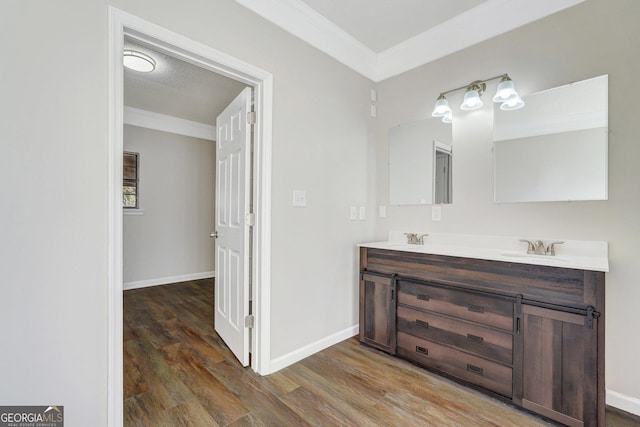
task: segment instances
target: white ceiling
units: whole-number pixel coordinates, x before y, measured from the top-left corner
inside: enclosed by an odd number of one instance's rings
[[[486,1],[486,0],[390,0],[383,1],[361,0],[334,1],[320,0],[300,0],[305,4],[316,11],[362,43],[374,52],[378,53],[449,20],[458,15]]]
[[[331,56],[356,71],[376,82],[386,79],[554,13],[577,4],[586,0],[234,0],[244,6]]]

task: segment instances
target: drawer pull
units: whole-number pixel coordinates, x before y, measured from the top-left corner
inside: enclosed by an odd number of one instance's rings
[[[468,304],[468,310],[472,312],[483,313],[485,311],[483,306],[474,305],[472,304]]]
[[[467,369],[468,371],[478,375],[483,376],[483,369],[479,367],[469,364],[467,364]]]
[[[428,355],[428,349],[425,348],[420,346],[416,346],[416,352],[421,354]]]
[[[417,318],[415,322],[417,326],[425,328],[429,328],[429,323],[425,321],[418,319]]]
[[[429,301],[429,295],[423,294],[418,294],[417,297],[418,300],[427,301]]]
[[[484,339],[482,337],[471,334],[467,334],[467,340],[478,344],[483,344]]]

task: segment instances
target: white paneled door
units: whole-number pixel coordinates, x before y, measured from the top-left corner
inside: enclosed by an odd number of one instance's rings
[[[249,313],[249,245],[250,231],[247,219],[250,207],[250,155],[251,131],[247,116],[251,108],[251,88],[245,88],[238,96],[217,118],[216,158],[217,164],[216,178],[215,243],[216,266],[214,323],[216,331],[239,360],[246,367],[249,363],[249,330],[245,325],[245,318]]]

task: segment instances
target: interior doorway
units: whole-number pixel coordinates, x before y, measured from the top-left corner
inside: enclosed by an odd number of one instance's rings
[[[221,52],[114,8],[110,7],[109,12],[109,89],[109,247],[108,252],[109,268],[109,342],[108,346],[109,374],[109,426],[122,426],[122,395],[123,391],[122,344],[123,237],[122,203],[123,131],[123,74],[122,57],[124,38],[133,39],[187,62],[241,82],[253,88],[254,97],[255,122],[253,131],[254,145],[252,160],[253,173],[251,202],[253,215],[250,279],[252,283],[251,296],[254,319],[254,326],[250,333],[252,353],[251,368],[262,375],[270,373],[269,329],[270,261],[270,231],[272,75],[260,69]]]
[[[152,61],[153,66],[147,71],[124,67],[124,129],[123,138],[125,154],[123,209],[123,281],[125,290],[214,277],[216,273],[214,247],[215,241],[208,236],[214,231],[216,163],[216,118],[240,92],[247,88],[245,84],[181,60],[125,36],[124,57],[139,55]]]
[[[250,351],[250,329],[245,326],[245,321],[250,315],[249,264],[252,226],[245,219],[250,215],[251,179],[253,174],[251,160],[252,130],[252,88],[238,81],[181,60],[125,35],[124,57],[142,58],[152,66],[138,70],[134,64],[124,68],[124,143],[125,155],[123,203],[123,278],[125,290],[215,277],[215,330],[243,366],[248,366]]]

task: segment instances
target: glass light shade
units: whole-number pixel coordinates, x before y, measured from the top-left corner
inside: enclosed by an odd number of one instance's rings
[[[493,102],[506,102],[515,96],[515,97],[519,97],[515,89],[513,81],[508,78],[500,82],[497,88],[496,94],[493,98]]]
[[[442,117],[452,113],[452,111],[449,105],[448,101],[444,95],[440,95],[437,100],[434,107],[432,114],[433,117]]]
[[[148,55],[134,50],[124,50],[123,55],[123,62],[124,66],[132,70],[142,72],[150,72],[154,70],[156,65],[155,60]]]
[[[500,109],[506,111],[516,110],[524,107],[525,104],[523,100],[518,96],[516,96],[506,101],[501,104]]]
[[[442,122],[448,124],[452,123],[452,114],[451,112],[442,117]]]
[[[466,92],[464,96],[463,101],[460,108],[463,110],[472,110],[480,108],[484,105],[481,99],[478,90],[472,89]]]

